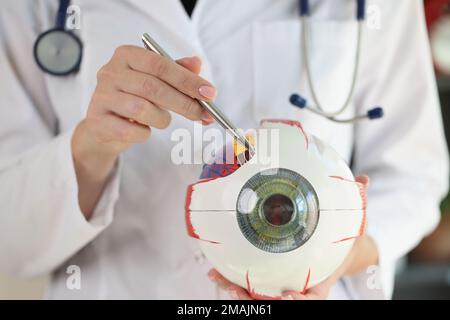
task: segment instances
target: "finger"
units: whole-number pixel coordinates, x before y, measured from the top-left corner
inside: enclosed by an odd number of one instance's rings
[[[228,293],[232,299],[237,300],[253,300],[246,290],[240,287],[235,285],[231,285],[228,289]]]
[[[234,290],[235,290],[241,287],[239,287],[234,284],[221,275],[217,270],[213,269],[211,269],[208,273],[209,278],[214,282],[218,284],[219,286],[220,287],[225,290],[232,288]]]
[[[176,61],[177,63],[190,71],[198,75],[201,71],[202,63],[201,59],[199,57],[193,56],[195,57],[189,57],[180,59]]]
[[[217,270],[213,269],[211,269],[208,273],[209,278],[218,285],[221,289],[226,290],[227,290],[230,297],[237,300],[237,299],[242,300],[252,300],[252,299],[246,290],[232,283],[222,276]]]
[[[361,176],[357,176],[355,179],[356,182],[363,185],[361,194],[363,202],[363,208],[365,209],[367,206],[367,199],[368,201],[367,193],[370,182],[370,180],[368,176],[367,175],[363,175]],[[367,219],[364,219],[363,224],[364,222],[361,232],[361,234],[364,234],[366,232],[367,224]]]
[[[195,121],[202,120],[208,120],[210,119],[196,100],[182,93],[156,77],[151,76],[130,70],[123,72],[123,76],[116,79],[117,83],[116,84],[120,90],[143,98],[165,109],[172,111],[181,115],[188,119]]]
[[[362,184],[367,188],[369,186],[370,182],[370,178],[366,175],[361,175],[363,176],[358,176],[355,178],[356,182],[358,182]]]
[[[326,280],[325,280],[318,284],[313,287],[309,288],[303,295],[306,300],[323,300],[327,299],[328,296],[332,285],[336,281],[330,279],[332,278],[331,277]]]
[[[307,300],[306,295],[299,292],[293,291],[285,291],[282,296],[282,300]]]
[[[227,290],[229,286],[233,284],[232,283],[222,276],[217,270],[213,269],[211,269],[208,273],[208,277],[209,277],[211,281],[215,282],[220,287],[225,290]]]
[[[94,130],[97,130],[99,136],[104,142],[108,142],[115,141],[124,143],[128,144],[137,143],[143,143],[149,138],[151,131],[149,127],[140,125],[140,124],[131,122],[116,115],[110,113],[101,116],[95,119],[91,119],[91,121],[94,121]]]
[[[169,84],[176,89],[193,98],[212,101],[216,97],[217,93],[216,89],[207,81],[199,76],[167,58],[161,56],[142,48],[130,46],[118,50],[124,50],[123,54],[127,59],[128,66],[132,69],[141,72],[154,76]]]
[[[196,74],[200,74],[202,65],[202,61],[199,57],[195,56],[194,57],[190,57],[184,58],[177,60],[177,63],[188,69]],[[204,116],[204,120],[202,120],[202,124],[206,126],[210,125],[215,122],[215,121],[209,113],[204,110],[203,113]]]
[[[112,94],[108,94],[98,98],[99,102],[106,111],[112,112],[126,119],[130,119],[143,125],[144,125],[160,129],[166,129],[170,124],[171,120],[171,116],[169,112],[158,107],[149,101],[138,96],[116,91]]]
[[[315,293],[306,293],[303,300],[326,300],[326,297],[324,297]]]
[[[208,126],[214,123],[215,121],[215,120],[211,118],[207,118],[210,116],[208,114],[202,121],[202,125],[207,126]]]

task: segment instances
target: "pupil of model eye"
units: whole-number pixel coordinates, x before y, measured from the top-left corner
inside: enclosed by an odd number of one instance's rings
[[[280,194],[275,194],[268,197],[264,202],[262,206],[262,209],[265,220],[272,225],[278,226],[282,226],[287,224],[291,221],[294,214],[294,206],[291,200],[287,196]]]

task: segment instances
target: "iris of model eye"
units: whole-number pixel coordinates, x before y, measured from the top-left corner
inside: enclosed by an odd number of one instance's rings
[[[262,208],[262,212],[266,221],[272,225],[279,226],[285,225],[291,221],[294,213],[294,206],[291,200],[287,196],[280,194],[275,194],[268,197],[263,203]]]
[[[295,250],[304,244],[313,234],[319,220],[319,206],[317,196],[311,184],[304,177],[293,171],[278,167],[277,170],[269,169],[258,173],[249,179],[242,188],[236,204],[237,222],[242,233],[251,244],[266,252],[279,253]]]

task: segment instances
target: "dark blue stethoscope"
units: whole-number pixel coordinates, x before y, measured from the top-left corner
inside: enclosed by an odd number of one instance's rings
[[[36,41],[34,47],[34,55],[36,62],[41,69],[45,72],[55,76],[66,76],[79,71],[83,55],[83,45],[80,39],[71,31],[66,29],[67,12],[71,2],[70,0],[60,0],[55,27],[41,34]],[[297,94],[291,95],[290,102],[301,109],[305,109],[335,122],[342,123],[350,123],[365,119],[377,119],[383,117],[383,109],[379,107],[375,107],[363,115],[359,115],[349,119],[337,119],[349,106],[354,95],[361,54],[361,41],[363,26],[365,19],[366,0],[356,0],[357,4],[357,11],[356,16],[358,24],[358,31],[357,48],[353,73],[351,88],[342,107],[333,112],[327,112],[320,103],[315,88],[311,73],[309,40],[310,32],[309,28],[310,8],[309,0],[299,0],[299,12],[303,28],[302,44],[303,52],[303,60],[310,89],[315,106],[311,106],[305,98]]]
[[[70,74],[78,72],[80,67],[83,55],[83,45],[80,39],[71,31],[66,29],[67,13],[71,3],[71,0],[60,0],[56,20],[56,26],[40,35],[37,39],[34,45],[34,57],[37,64],[43,72],[56,76],[66,76]]]
[[[361,120],[368,119],[372,120],[384,117],[384,110],[380,107],[375,107],[367,111],[367,113],[347,119],[338,119],[337,117],[347,110],[354,96],[359,68],[361,55],[361,44],[363,25],[365,20],[366,4],[366,0],[356,0],[357,7],[356,12],[356,17],[358,25],[357,45],[351,87],[344,103],[341,107],[331,112],[326,111],[320,102],[313,82],[310,61],[310,31],[309,27],[310,9],[309,0],[299,0],[299,11],[302,24],[302,40],[303,62],[308,83],[315,106],[311,106],[306,99],[298,94],[292,94],[290,98],[290,103],[302,109],[308,110],[318,115],[326,118],[332,121],[340,123],[353,123]]]

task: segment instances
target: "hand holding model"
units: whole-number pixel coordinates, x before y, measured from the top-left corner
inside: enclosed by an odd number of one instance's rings
[[[240,150],[227,145],[203,170],[199,180],[188,187],[186,194],[186,224],[188,234],[197,240],[202,251],[215,269],[209,273],[210,278],[228,291],[232,297],[243,299],[326,299],[332,287],[341,277],[362,272],[368,267],[378,263],[378,251],[372,239],[365,235],[368,176],[354,177],[347,164],[334,149],[304,130],[301,122],[279,119],[266,119],[251,135],[257,154],[246,162],[239,165]],[[234,161],[224,163],[222,153],[234,153]],[[277,134],[275,140],[269,143],[266,137],[271,135],[266,131]]]

